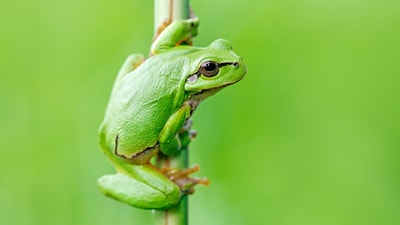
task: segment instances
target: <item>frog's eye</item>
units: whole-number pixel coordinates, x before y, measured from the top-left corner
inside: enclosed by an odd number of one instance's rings
[[[209,61],[202,63],[199,69],[199,72],[203,75],[207,77],[211,77],[217,75],[219,71],[219,67],[218,63],[210,61]]]

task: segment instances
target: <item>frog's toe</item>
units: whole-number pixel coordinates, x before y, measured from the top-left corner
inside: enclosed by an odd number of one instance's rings
[[[194,192],[194,186],[200,184],[205,185],[209,185],[209,179],[207,178],[189,177],[190,174],[197,172],[200,168],[198,165],[196,165],[189,168],[180,170],[172,169],[165,169],[164,173],[170,180],[177,184],[184,193],[190,194]]]

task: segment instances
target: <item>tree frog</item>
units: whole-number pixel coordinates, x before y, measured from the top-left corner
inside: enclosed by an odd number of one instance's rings
[[[133,54],[129,56],[118,73],[106,111],[104,119],[99,129],[101,149],[117,170],[117,174],[102,176],[98,181],[99,188],[104,194],[117,200],[139,208],[148,209],[164,209],[169,208],[177,204],[182,196],[187,193],[189,187],[196,184],[196,180],[186,177],[191,172],[185,171],[177,178],[171,178],[152,164],[150,160],[158,154],[173,155],[180,151],[182,144],[179,135],[180,130],[187,125],[193,112],[201,101],[225,87],[241,80],[246,73],[246,69],[241,58],[232,51],[231,45],[228,41],[220,39],[216,40],[206,47],[194,47],[180,43],[190,43],[192,37],[197,34],[198,19],[193,19],[175,21],[165,28],[155,40],[151,48],[151,56],[146,59],[143,55]]]

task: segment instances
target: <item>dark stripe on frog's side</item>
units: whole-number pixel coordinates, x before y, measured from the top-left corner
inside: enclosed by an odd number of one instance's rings
[[[114,151],[115,155],[120,157],[134,164],[138,164],[139,165],[147,163],[152,157],[152,154],[153,151],[158,151],[159,147],[159,143],[158,142],[154,145],[143,150],[137,153],[130,156],[129,157],[118,153],[118,145],[119,135],[117,135],[115,139],[115,147]],[[150,157],[147,156],[149,155],[151,155]],[[149,158],[147,160],[146,156],[147,157]]]

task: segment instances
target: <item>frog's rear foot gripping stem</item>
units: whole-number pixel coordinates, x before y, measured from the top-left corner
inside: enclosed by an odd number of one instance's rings
[[[198,184],[207,185],[210,183],[208,178],[190,178],[189,175],[198,171],[199,171],[200,167],[197,165],[195,165],[191,167],[190,168],[178,170],[178,169],[167,168],[163,168],[162,171],[168,178],[179,186],[182,191],[186,194],[192,194],[194,191],[194,186]]]

